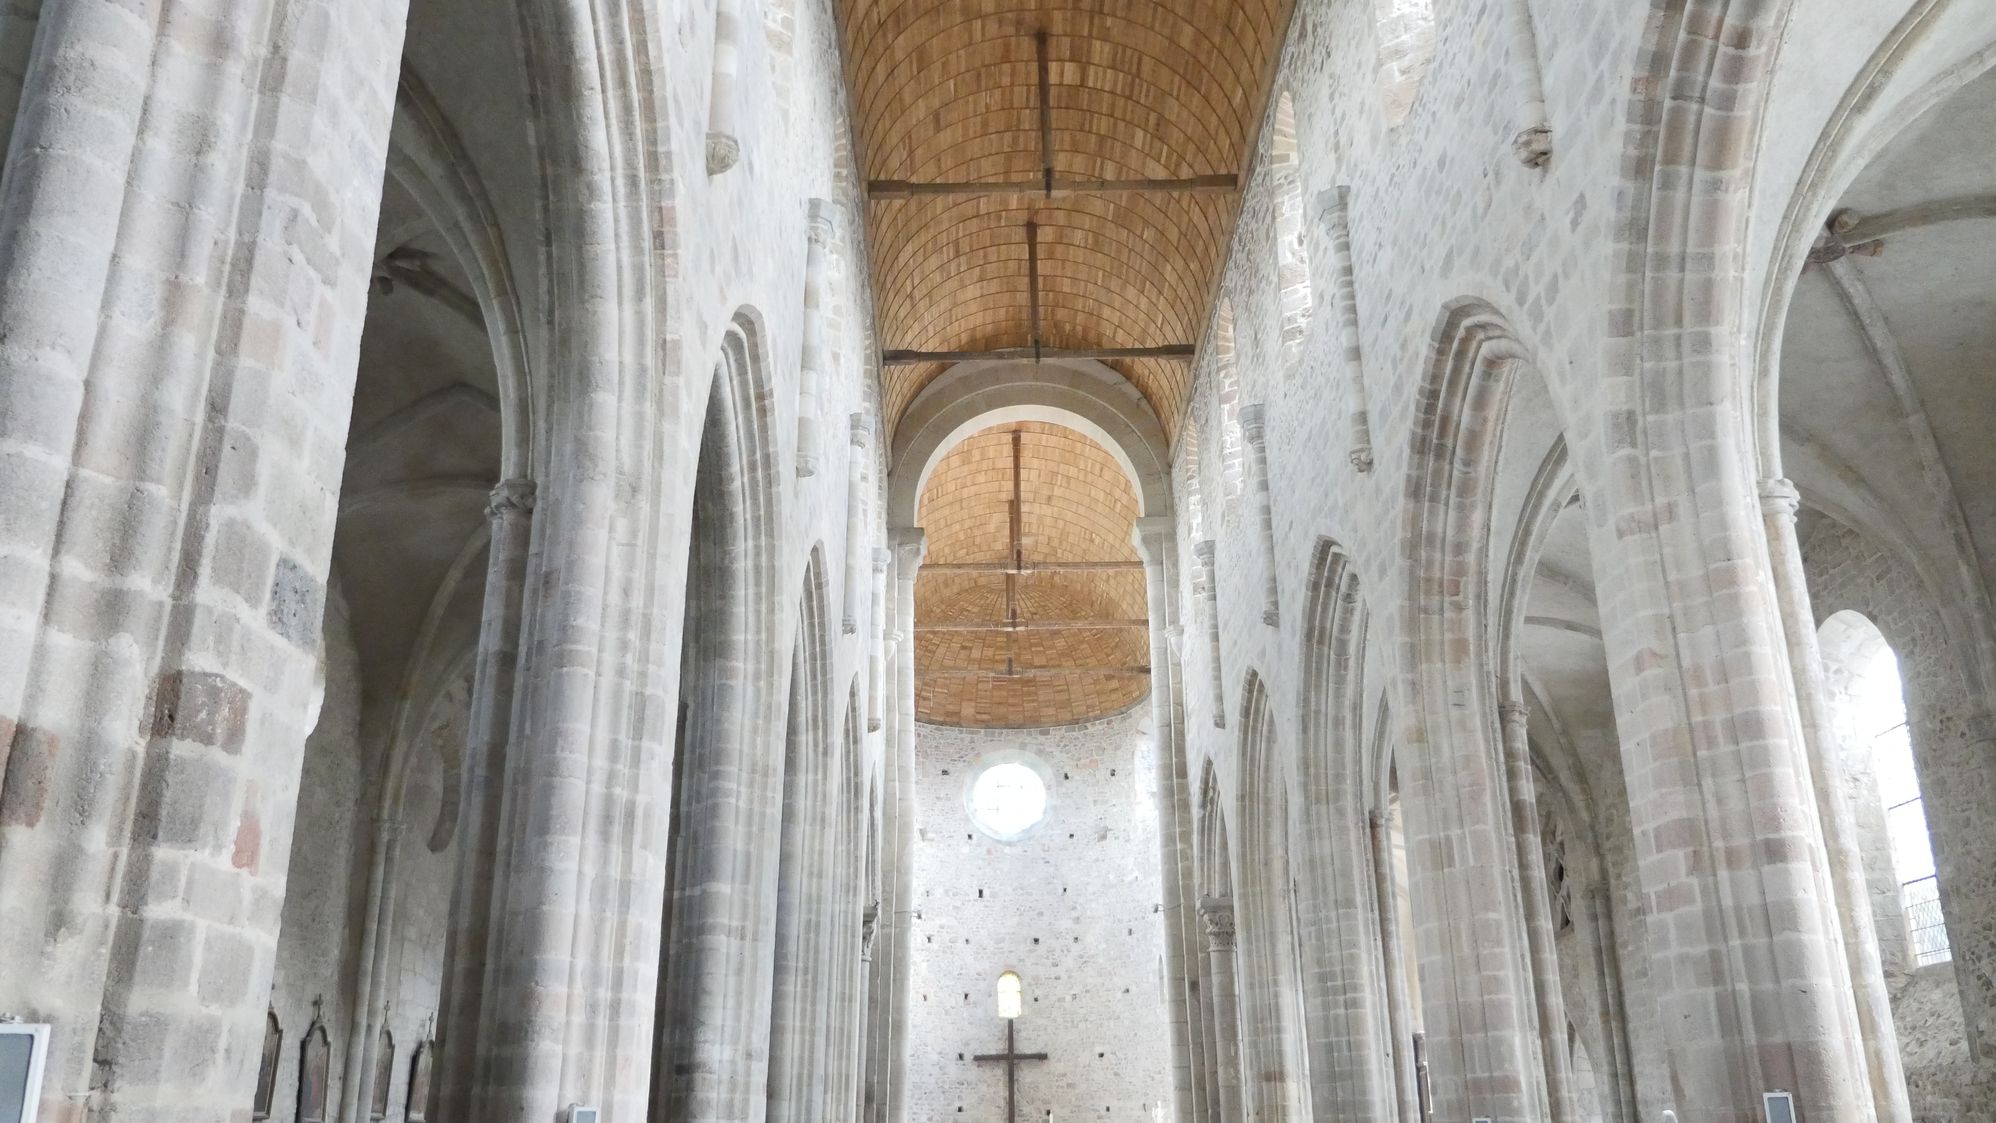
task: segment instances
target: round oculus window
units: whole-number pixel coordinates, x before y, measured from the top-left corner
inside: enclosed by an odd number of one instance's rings
[[[975,824],[988,834],[1002,841],[1011,841],[1021,838],[1045,818],[1048,802],[1047,786],[1040,772],[1024,761],[1013,759],[991,763],[973,778],[968,795],[968,810]]]

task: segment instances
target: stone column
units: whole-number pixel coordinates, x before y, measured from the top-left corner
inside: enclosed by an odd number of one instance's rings
[[[1199,909],[1205,932],[1209,999],[1216,1029],[1217,1090],[1220,1107],[1220,1123],[1241,1123],[1244,1105],[1242,1083],[1235,917],[1232,899],[1208,897],[1200,900]]]
[[[1221,659],[1221,639],[1217,603],[1216,541],[1209,539],[1194,544],[1193,549],[1200,566],[1200,580],[1195,583],[1194,595],[1202,603],[1207,642],[1213,726],[1225,728],[1226,687]]]
[[[1650,382],[1613,386],[1642,404],[1627,442],[1610,450],[1599,526],[1618,528],[1595,536],[1595,568],[1614,579],[1602,583],[1601,612],[1628,794],[1657,1031],[1680,1116],[1688,1121],[1738,1117],[1758,1108],[1765,1091],[1793,1092],[1800,1118],[1816,1123],[1864,1119],[1873,1101],[1862,1070],[1863,1047],[1852,1032],[1845,948],[1827,912],[1828,866],[1796,704],[1759,502],[1734,430],[1700,393],[1723,357],[1652,366],[1630,359]],[[1666,386],[1696,403],[1648,400]]]
[[[1133,541],[1144,563],[1151,662],[1151,704],[1159,811],[1160,866],[1164,933],[1164,982],[1172,1062],[1174,1101],[1180,1123],[1190,1123],[1193,1098],[1185,947],[1178,937],[1184,890],[1180,873],[1187,847],[1179,795],[1183,740],[1179,714],[1172,703],[1173,695],[1170,609],[1176,524],[1171,516],[1139,517],[1133,529]]]
[[[1909,1123],[1911,1112],[1888,988],[1883,973],[1866,878],[1844,780],[1842,764],[1825,687],[1818,636],[1796,530],[1799,493],[1786,479],[1761,480],[1760,495],[1774,582],[1828,864],[1835,919],[1842,937],[1870,1091],[1879,1123]]]
[[[1278,562],[1273,521],[1272,494],[1265,437],[1265,408],[1261,402],[1243,406],[1240,415],[1252,473],[1258,525],[1264,558],[1265,576],[1263,619],[1268,626],[1279,625],[1279,599]]]
[[[459,807],[456,862],[436,1031],[438,1053],[434,1070],[440,1119],[467,1119],[483,1017],[502,796],[511,723],[535,485],[531,479],[504,480],[492,490],[486,509],[491,534]]]
[[[1410,968],[1399,928],[1398,903],[1392,863],[1390,834],[1385,812],[1375,809],[1368,813],[1368,829],[1380,934],[1396,1099],[1400,1123],[1421,1123],[1416,1068],[1413,1053],[1413,1022],[1405,974]]]
[[[909,1117],[907,1094],[910,1043],[906,1035],[914,905],[913,890],[913,850],[916,812],[915,769],[916,738],[915,715],[915,586],[927,542],[921,528],[895,528],[890,535],[896,582],[896,620],[903,639],[897,647],[897,719],[895,733],[895,774],[898,781],[892,794],[899,808],[895,845],[898,853],[895,945],[895,984],[888,1024],[890,1028],[889,1123],[906,1123]]]
[[[1565,1030],[1566,1016],[1545,868],[1528,737],[1528,709],[1520,702],[1506,701],[1499,704],[1503,749],[1527,940],[1532,970],[1541,1052],[1550,1118],[1555,1123],[1575,1123],[1570,1060]]]
[[[43,1120],[219,1122],[246,1108],[263,1035],[303,746],[319,715],[318,653],[345,441],[405,14],[401,0],[303,0],[284,7],[268,0],[191,5],[168,20],[152,5],[40,3],[10,35],[29,39],[0,196],[0,491],[0,895],[0,1010],[55,1027],[44,1075]]]

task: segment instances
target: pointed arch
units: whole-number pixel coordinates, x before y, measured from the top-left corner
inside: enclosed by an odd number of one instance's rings
[[[1262,676],[1251,668],[1245,676],[1239,711],[1237,800],[1242,878],[1237,908],[1244,1074],[1252,1074],[1245,1087],[1248,1117],[1271,1120],[1302,1120],[1310,1117],[1305,1081],[1307,1061],[1302,1051],[1305,1035],[1299,999],[1302,987],[1294,912],[1289,782],[1272,703]]]
[[[1302,677],[1297,766],[1297,910],[1306,985],[1303,992],[1312,1108],[1339,1118],[1382,1114],[1395,1100],[1393,1071],[1378,1043],[1388,1035],[1383,968],[1373,949],[1380,932],[1366,824],[1368,813],[1363,668],[1368,621],[1355,564],[1343,546],[1325,536],[1314,546],[1307,578],[1299,661]]]
[[[716,1111],[761,1087],[767,1076],[767,1053],[751,1044],[764,1027],[772,997],[769,962],[745,971],[731,958],[743,939],[773,939],[778,852],[764,842],[780,829],[782,776],[762,739],[763,731],[784,727],[788,619],[773,545],[782,541],[766,356],[757,313],[739,309],[724,331],[705,396],[704,420],[693,484],[681,659],[682,736],[674,762],[666,902],[656,1018],[653,1118],[676,1118]],[[688,1073],[683,1079],[660,1080],[660,1073]]]
[[[1420,950],[1436,1115],[1470,1115],[1471,1088],[1502,1073],[1530,1073],[1536,1070],[1531,981],[1512,950],[1525,944],[1510,853],[1510,814],[1499,759],[1494,665],[1491,661],[1489,590],[1480,576],[1489,551],[1492,494],[1505,407],[1528,352],[1500,312],[1483,301],[1466,298],[1448,303],[1432,334],[1433,363],[1417,397],[1405,495],[1403,627],[1408,661],[1402,671],[1407,702],[1397,762],[1408,849],[1417,855],[1441,844],[1446,832],[1465,832],[1489,841],[1455,862],[1411,862],[1412,889],[1420,905],[1421,930],[1412,934]],[[1508,1094],[1476,1096],[1476,1108],[1524,1118],[1543,1115],[1543,1083],[1510,1079]],[[1438,953],[1456,945],[1487,949],[1474,960]],[[1492,939],[1492,921],[1505,939]]]

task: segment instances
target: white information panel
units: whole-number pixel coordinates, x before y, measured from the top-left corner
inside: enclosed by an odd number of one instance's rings
[[[47,1024],[0,1023],[0,1123],[32,1123],[37,1118],[44,1065],[52,1028]]]

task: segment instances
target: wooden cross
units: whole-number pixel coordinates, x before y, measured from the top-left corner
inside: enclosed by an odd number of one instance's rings
[[[1008,1017],[1005,1021],[1007,1032],[1006,1052],[994,1054],[980,1054],[973,1057],[976,1062],[1004,1061],[1006,1068],[1006,1123],[1017,1123],[1016,1110],[1016,1079],[1017,1063],[1021,1061],[1045,1061],[1049,1059],[1045,1052],[1019,1053],[1016,1047],[1016,1020]]]

